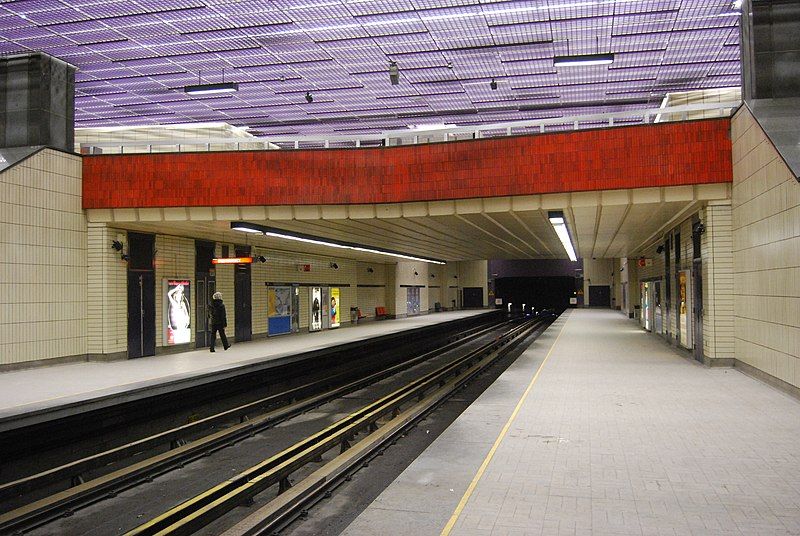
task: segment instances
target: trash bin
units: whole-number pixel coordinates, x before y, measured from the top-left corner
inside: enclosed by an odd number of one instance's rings
[[[358,323],[358,307],[350,307],[350,314],[351,324],[355,324],[354,325]]]
[[[435,310],[435,312],[441,312],[442,308],[441,303],[439,302],[435,302],[434,306]]]

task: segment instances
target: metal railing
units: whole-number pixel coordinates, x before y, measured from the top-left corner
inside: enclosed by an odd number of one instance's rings
[[[85,154],[101,154],[226,151],[349,148],[407,145],[520,135],[537,134],[640,124],[648,124],[730,116],[740,105],[740,100],[726,102],[697,104],[660,108],[656,108],[552,118],[444,128],[394,130],[370,135],[355,135],[275,136],[244,138],[189,138],[158,140],[122,140],[85,142],[80,144],[80,153]]]

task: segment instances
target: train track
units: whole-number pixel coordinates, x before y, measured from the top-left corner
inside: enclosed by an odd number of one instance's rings
[[[320,405],[422,363],[434,356],[469,343],[499,328],[500,323],[466,330],[451,337],[446,345],[434,351],[425,353],[404,362],[306,398],[299,398],[302,393],[314,392],[323,382],[313,382],[221,412],[203,419],[134,441],[0,486],[0,499],[17,496],[52,482],[71,481],[72,487],[0,515],[0,533],[23,533],[62,517],[71,515],[77,510],[116,495],[120,492],[224,448],[293,417],[307,412]],[[80,476],[98,468],[107,467],[165,444],[171,448],[167,451],[84,482]],[[232,421],[238,423],[188,443],[183,440],[195,432]],[[288,398],[289,403],[277,408],[273,406]],[[328,378],[324,381],[329,384],[337,378]]]
[[[328,491],[398,435],[510,350],[513,343],[518,343],[540,326],[541,322],[533,321],[511,329],[494,340],[407,384],[282,451],[216,485],[128,532],[127,536],[174,535],[187,535],[195,532],[240,505],[251,503],[255,496],[274,486],[278,485],[278,497],[227,531],[226,536],[269,534],[301,513],[307,505]],[[340,454],[294,486],[290,485],[289,476],[334,448],[339,448]],[[353,440],[361,432],[367,436],[356,444]]]

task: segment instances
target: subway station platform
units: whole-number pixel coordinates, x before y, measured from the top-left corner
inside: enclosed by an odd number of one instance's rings
[[[563,314],[535,343],[347,528],[345,536],[397,534],[399,526],[404,534],[489,536],[520,535],[798,535],[800,526],[800,402],[733,369],[707,368],[683,356],[615,311],[578,309]]]
[[[122,397],[145,396],[192,382],[211,381],[246,368],[300,354],[324,350],[338,346],[460,320],[487,313],[484,309],[443,312],[392,320],[369,322],[353,326],[318,332],[293,334],[235,344],[227,351],[223,351],[220,344],[213,355],[207,348],[128,360],[108,362],[81,362],[0,373],[0,428],[21,419],[50,413],[49,418],[56,418],[55,410],[68,409],[73,412],[90,404],[97,404]]]

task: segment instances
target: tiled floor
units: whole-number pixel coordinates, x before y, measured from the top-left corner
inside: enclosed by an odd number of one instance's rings
[[[146,386],[232,368],[250,363],[299,353],[449,321],[484,313],[485,309],[438,313],[394,320],[364,323],[357,326],[319,332],[283,336],[234,345],[224,353],[220,347],[214,355],[205,349],[138,359],[109,362],[84,362],[0,373],[0,418],[126,391]]]
[[[558,321],[347,529],[346,536],[397,534],[400,526],[404,534],[429,535],[441,534],[548,351],[553,348],[542,370],[453,525],[451,535],[741,535],[800,534],[800,402],[732,369],[707,369],[686,359],[618,313],[598,310],[575,310]]]

